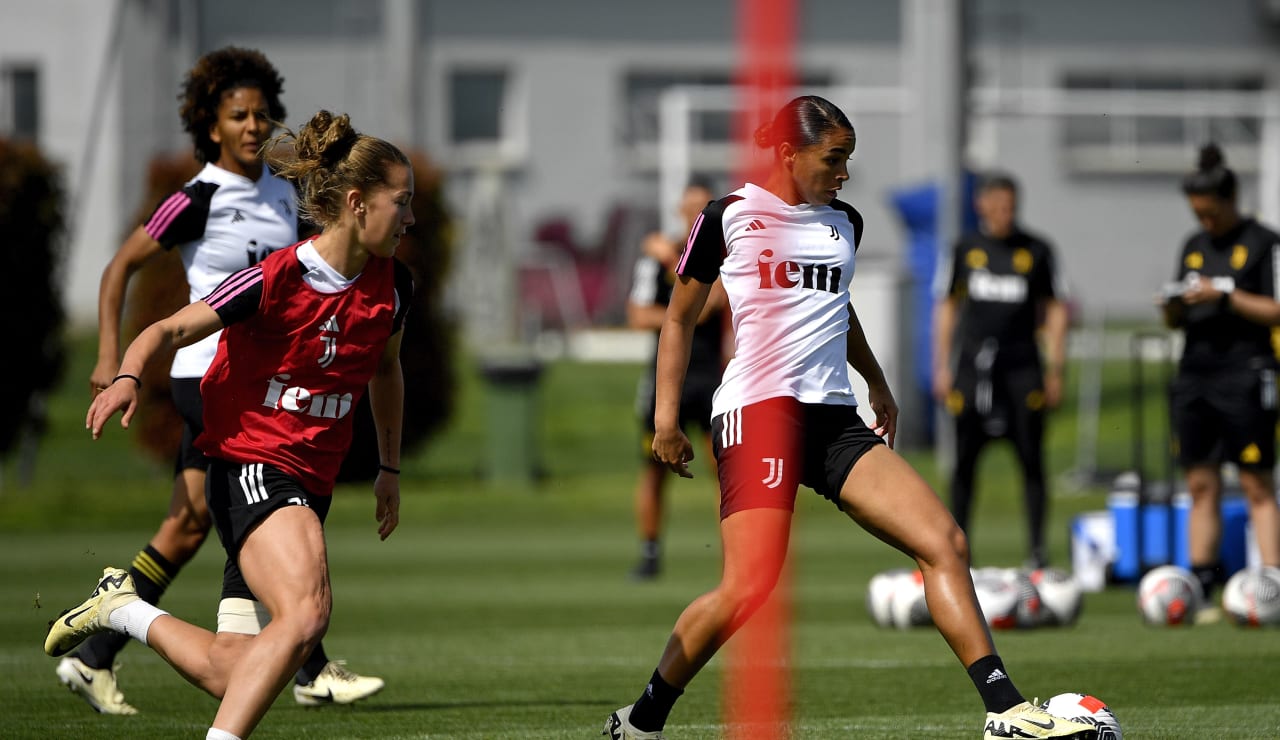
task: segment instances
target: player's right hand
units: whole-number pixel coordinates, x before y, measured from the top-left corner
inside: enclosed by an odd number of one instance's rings
[[[128,428],[137,406],[137,395],[138,389],[135,383],[126,378],[114,383],[108,383],[107,387],[95,396],[86,414],[86,429],[90,429],[93,439],[98,439],[105,424],[116,411],[124,410],[121,420],[121,428]]]
[[[694,459],[693,447],[686,435],[678,427],[673,430],[655,432],[653,444],[653,458],[663,464],[681,477],[692,479],[693,475],[688,468],[688,463]]]

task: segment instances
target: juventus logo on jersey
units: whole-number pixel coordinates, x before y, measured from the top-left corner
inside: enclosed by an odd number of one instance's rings
[[[320,328],[320,338],[324,348],[321,356],[319,359],[319,365],[326,368],[333,362],[336,357],[337,345],[337,335],[340,331],[336,316],[334,315],[324,322]]]
[[[783,481],[784,467],[785,460],[781,458],[762,458],[762,462],[766,464],[768,468],[768,472],[761,482],[766,488],[773,489],[777,488]]]
[[[836,225],[827,224],[830,230],[830,238],[834,240],[839,240],[840,238]]]

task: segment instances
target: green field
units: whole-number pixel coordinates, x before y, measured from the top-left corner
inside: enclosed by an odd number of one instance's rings
[[[633,584],[625,576],[637,549],[630,510],[638,442],[631,409],[637,366],[558,363],[549,368],[541,393],[541,452],[548,475],[538,486],[496,485],[483,481],[486,399],[468,364],[457,418],[442,438],[404,462],[402,524],[389,541],[378,542],[369,488],[340,488],[328,524],[336,609],[325,646],[353,669],[387,679],[384,692],[356,706],[303,709],[285,692],[254,736],[265,738],[594,738],[610,710],[634,700],[652,670],[675,616],[692,597],[716,583],[719,565],[714,488],[695,462],[696,480],[672,483],[666,574],[657,583]],[[121,685],[139,716],[98,717],[60,685],[40,647],[46,623],[60,609],[84,598],[104,564],[126,565],[157,524],[168,496],[168,467],[142,458],[118,427],[92,445],[83,426],[88,354],[80,343],[62,392],[51,401],[52,422],[30,486],[18,486],[16,464],[8,461],[0,497],[0,551],[8,572],[0,593],[0,737],[11,738],[90,737],[202,738],[216,702],[188,685],[148,650],[133,644],[122,654]],[[934,630],[882,631],[871,624],[862,602],[870,575],[907,561],[848,522],[830,505],[804,489],[798,504],[793,554],[793,738],[973,737],[981,732],[982,707],[967,677]],[[1013,679],[1028,696],[1083,690],[1104,698],[1120,717],[1127,738],[1280,738],[1280,706],[1273,693],[1280,674],[1280,642],[1275,631],[1248,631],[1221,624],[1172,631],[1143,627],[1136,613],[1132,589],[1119,587],[1086,597],[1084,613],[1073,629],[997,633],[997,641]],[[1023,556],[1021,505],[1010,453],[1002,446],[985,458],[975,531],[975,565],[1017,565]],[[212,541],[167,594],[164,605],[178,616],[209,625],[217,604],[221,549]],[[667,727],[672,740],[721,737],[719,659],[686,692]],[[1121,464],[1129,451],[1124,365],[1108,368],[1099,446],[1107,464]],[[1103,507],[1103,491],[1056,488],[1050,532],[1054,559],[1067,564],[1067,523],[1075,512]],[[1049,435],[1051,466],[1058,473],[1075,463],[1073,414],[1060,413]],[[931,454],[909,456],[933,480]]]

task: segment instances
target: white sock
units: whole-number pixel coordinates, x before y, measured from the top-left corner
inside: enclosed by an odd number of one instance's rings
[[[207,732],[206,736],[206,740],[241,740],[239,737],[233,734],[216,728],[210,727]]]
[[[155,619],[168,613],[151,604],[139,599],[113,609],[108,616],[108,621],[112,629],[127,634],[146,645],[149,628]]]

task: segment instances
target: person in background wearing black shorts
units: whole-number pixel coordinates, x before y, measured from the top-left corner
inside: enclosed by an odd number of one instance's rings
[[[685,232],[677,239],[656,231],[645,238],[642,256],[636,261],[632,288],[627,305],[628,324],[632,329],[652,330],[656,336],[662,326],[676,276],[674,268],[694,223],[704,206],[713,199],[708,185],[694,181],[685,188],[679,207]],[[660,538],[664,515],[663,498],[668,468],[654,459],[651,452],[654,433],[656,346],[648,367],[638,384],[636,408],[645,432],[642,446],[645,462],[635,491],[635,508],[637,527],[641,542],[640,560],[630,573],[636,581],[656,578],[661,568]],[[722,285],[716,283],[695,329],[689,367],[679,411],[681,428],[688,429],[691,424],[700,427],[710,443],[712,396],[721,379],[725,326],[724,307],[726,303]],[[714,457],[708,454],[713,477],[715,473]]]
[[[1185,345],[1171,392],[1171,412],[1179,464],[1184,468],[1192,503],[1189,526],[1190,564],[1208,599],[1223,576],[1219,559],[1221,479],[1221,464],[1235,463],[1264,566],[1280,567],[1280,515],[1273,480],[1277,410],[1275,327],[1280,326],[1280,280],[1280,235],[1239,212],[1237,204],[1237,179],[1215,144],[1202,148],[1197,169],[1183,179],[1182,190],[1201,229],[1188,238],[1181,251],[1173,285],[1166,289],[1162,309],[1167,326],[1184,329]]]
[[[1061,400],[1068,313],[1062,294],[1052,247],[1046,240],[1023,229],[1017,221],[1018,187],[1012,176],[994,173],[981,180],[975,201],[981,229],[962,238],[953,249],[950,268],[938,270],[938,297],[934,314],[933,393],[955,419],[956,461],[950,482],[951,510],[961,528],[972,537],[971,516],[977,459],[988,441],[1006,437],[1013,443],[1022,471],[1029,546],[1028,568],[1041,568],[1049,563],[1044,535],[1047,512],[1047,497],[1043,457],[1043,440],[1046,411],[1057,407]],[[1037,333],[1043,331],[1044,359],[1037,345]]]

